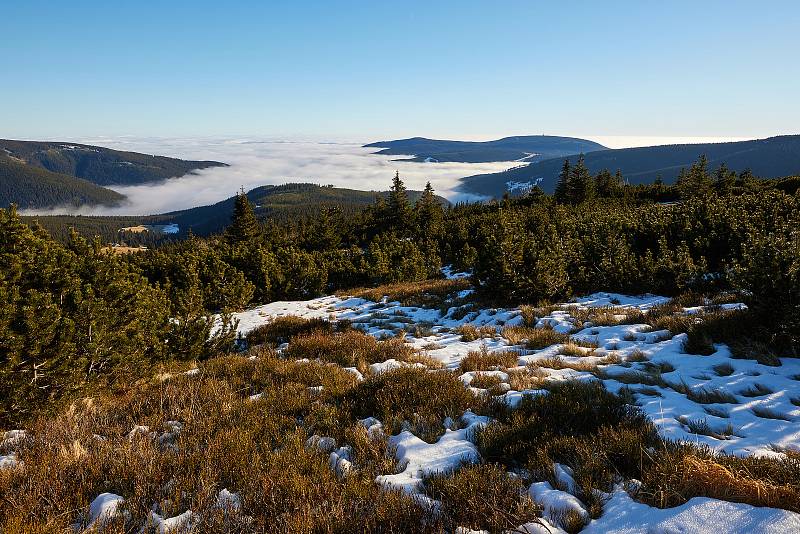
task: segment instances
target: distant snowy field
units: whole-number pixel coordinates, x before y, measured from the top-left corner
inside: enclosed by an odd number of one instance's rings
[[[781,450],[800,450],[800,360],[783,358],[779,367],[762,365],[753,360],[733,359],[726,345],[715,345],[716,352],[707,356],[689,355],[681,350],[686,334],[672,335],[667,331],[653,331],[646,325],[588,326],[577,324],[569,311],[598,306],[645,311],[670,299],[652,295],[632,296],[599,292],[566,304],[539,320],[537,327],[552,326],[556,331],[572,333],[572,338],[594,342],[599,347],[583,356],[559,356],[564,364],[597,364],[604,373],[606,389],[616,392],[627,386],[636,394],[637,402],[666,438],[707,445],[713,450],[737,455],[782,456]],[[453,307],[444,314],[435,309],[402,306],[399,302],[374,302],[362,299],[329,296],[307,301],[275,302],[236,314],[241,335],[282,315],[346,320],[374,336],[394,335],[398,329],[413,331],[413,325],[425,325],[428,335],[418,338],[406,332],[405,341],[454,370],[469,351],[517,350],[519,367],[537,361],[552,380],[597,380],[594,374],[559,365],[557,369],[547,369],[547,362],[560,354],[561,344],[538,350],[526,350],[519,345],[512,345],[500,335],[500,327],[522,324],[520,309],[481,309],[456,320]],[[800,532],[800,514],[705,498],[694,498],[679,507],[662,510],[635,502],[620,485],[608,498],[602,517],[591,521],[584,532],[679,532],[708,533],[729,532]],[[470,430],[489,421],[468,411],[435,444],[428,444],[408,430],[389,438],[406,470],[398,474],[379,477],[379,482],[427,499],[419,492],[423,475],[455,469],[463,462],[476,462],[481,458],[470,438]],[[530,496],[545,508],[545,519],[568,509],[587,514],[583,504],[571,494],[552,487],[546,482],[535,482],[529,489]],[[665,371],[661,376],[671,384],[684,384],[692,392],[719,391],[730,394],[729,402],[700,404],[673,388],[656,385],[646,387],[626,379],[633,373],[646,373],[655,366]],[[462,325],[498,327],[496,336],[464,342],[456,329]],[[331,467],[339,472],[348,468],[346,446],[337,450],[329,438],[315,437],[313,444],[323,443],[331,452]],[[515,391],[505,383],[503,400],[514,407],[525,395],[547,394],[546,390]],[[372,373],[410,364],[390,360],[370,367]],[[574,486],[568,467],[556,465],[565,488]],[[381,422],[371,418],[362,421],[370,432],[382,430]],[[540,525],[521,525],[520,532],[547,532]],[[603,358],[614,352],[619,358],[618,363],[602,364]],[[462,373],[461,378],[468,386],[476,372]],[[488,371],[501,379],[508,380],[506,371]],[[700,424],[711,430],[700,434],[691,430]],[[683,313],[696,314],[700,308],[684,308]],[[549,522],[550,532],[563,532]]]

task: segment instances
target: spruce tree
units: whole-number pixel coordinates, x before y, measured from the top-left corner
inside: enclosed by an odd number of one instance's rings
[[[443,208],[437,200],[430,182],[427,182],[426,186],[420,198],[415,205],[415,216],[418,236],[420,239],[429,238],[437,239],[442,230],[444,215]]]
[[[583,154],[579,155],[575,166],[571,170],[572,177],[570,181],[568,192],[568,198],[571,203],[575,204],[579,204],[595,197],[595,183],[585,163]]]
[[[565,203],[569,201],[569,192],[571,188],[570,184],[572,175],[570,165],[569,159],[565,159],[559,177],[554,194],[555,200],[559,203]]]
[[[731,193],[736,183],[736,173],[727,168],[724,162],[715,171],[714,186],[715,190],[721,195],[727,195]]]
[[[411,226],[413,216],[412,209],[407,193],[406,187],[399,176],[399,171],[397,171],[393,180],[388,199],[388,208],[390,224],[395,231],[402,235],[407,234]]]
[[[599,172],[595,178],[595,187],[597,195],[601,197],[608,198],[615,196],[619,188],[618,178],[607,169],[604,169]]]
[[[261,236],[261,229],[252,207],[243,189],[236,197],[231,224],[226,230],[226,237],[229,243],[234,244],[251,244],[256,242]]]

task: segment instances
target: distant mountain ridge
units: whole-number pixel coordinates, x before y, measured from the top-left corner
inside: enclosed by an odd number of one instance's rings
[[[629,184],[652,183],[659,175],[665,183],[674,183],[682,167],[688,167],[702,154],[706,154],[711,170],[724,162],[730,169],[740,172],[748,168],[758,177],[775,178],[800,174],[800,135],[786,135],[755,140],[719,143],[682,144],[595,151],[585,154],[585,162],[592,174],[606,168],[613,172],[619,169]],[[464,192],[497,197],[502,195],[508,188],[527,183],[537,183],[545,192],[553,193],[565,156],[536,162],[498,173],[478,175],[462,178],[459,189]],[[579,157],[576,153],[568,157],[573,164]]]
[[[475,163],[507,161],[535,161],[579,153],[585,153],[607,149],[603,145],[584,139],[569,137],[539,135],[537,136],[515,136],[489,141],[458,141],[429,139],[420,137],[389,141],[380,141],[363,146],[371,148],[383,148],[376,154],[393,155],[410,155],[412,161],[456,162]]]
[[[194,161],[115,150],[96,146],[72,143],[10,140],[0,139],[0,208],[15,202],[21,208],[26,209],[70,205],[116,205],[124,200],[124,196],[103,186],[147,184],[185,175],[200,169],[227,165],[216,161]]]

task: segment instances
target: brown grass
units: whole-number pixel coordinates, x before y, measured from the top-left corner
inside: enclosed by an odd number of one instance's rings
[[[440,501],[445,522],[453,532],[458,527],[465,527],[471,529],[484,529],[494,532],[514,531],[519,525],[529,522],[539,522],[538,515],[540,511],[532,500],[525,494],[522,482],[519,478],[509,476],[501,466],[490,465],[464,466],[451,474],[430,476],[425,481],[426,491],[431,497]]]
[[[800,462],[791,460],[781,461],[765,461],[755,458],[738,459],[724,456],[718,457],[685,447],[673,447],[659,454],[652,466],[646,470],[643,479],[644,489],[638,496],[650,504],[663,508],[677,506],[696,496],[702,496],[734,502],[800,511]]]
[[[514,369],[507,371],[509,378],[509,384],[513,390],[520,391],[531,389],[540,389],[544,384],[547,378],[548,374],[537,365],[530,364],[521,369]]]
[[[393,338],[383,341],[378,341],[373,336],[354,330],[332,335],[321,332],[314,332],[296,337],[292,341],[285,352],[286,358],[297,359],[307,358],[311,360],[318,359],[323,361],[335,363],[344,367],[357,367],[364,370],[368,364],[382,362],[391,359],[406,361],[411,360],[415,350],[400,338]]]
[[[265,343],[269,343],[278,344],[290,341],[292,337],[313,332],[330,333],[334,331],[334,325],[329,321],[322,319],[308,319],[292,315],[275,318],[269,322],[254,329],[247,334],[246,339],[249,346]]]
[[[470,351],[461,361],[459,367],[462,372],[475,371],[500,370],[516,366],[519,358],[519,353],[515,351],[502,351],[490,352],[484,347],[479,351]]]
[[[492,338],[497,335],[497,327],[488,325],[481,326],[477,326],[470,324],[464,324],[460,326],[456,330],[460,335],[462,341],[468,342],[484,338]]]
[[[385,297],[390,301],[398,301],[404,306],[429,307],[439,308],[450,295],[470,288],[471,284],[468,279],[435,279],[418,282],[408,282],[389,284],[372,288],[357,289],[338,293],[342,295],[349,295],[377,302]]]
[[[548,347],[552,345],[569,341],[569,336],[555,331],[551,328],[535,328],[523,326],[511,326],[502,328],[502,335],[511,345],[523,345],[530,350],[536,350]]]

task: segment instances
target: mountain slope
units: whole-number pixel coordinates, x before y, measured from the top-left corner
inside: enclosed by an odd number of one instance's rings
[[[437,140],[418,137],[391,141],[381,141],[363,146],[382,148],[377,154],[396,155],[413,155],[412,161],[460,162],[475,163],[501,161],[535,161],[579,153],[606,149],[605,147],[595,142],[577,138],[539,135],[541,136],[514,136],[491,141],[481,142]]]
[[[724,162],[729,168],[740,172],[749,167],[755,175],[764,178],[776,178],[800,173],[800,135],[789,135],[757,140],[723,143],[683,144],[621,149],[609,149],[585,154],[585,163],[593,174],[605,168],[612,171],[621,170],[626,180],[632,184],[651,183],[660,175],[665,183],[673,183],[681,169],[690,165],[702,154],[707,155],[711,170]],[[547,192],[553,192],[564,159],[560,157],[537,162],[498,173],[471,176],[462,179],[461,190],[468,193],[496,196],[501,196],[511,183],[539,182],[540,187]],[[578,157],[574,155],[569,158],[573,163]]]
[[[199,169],[226,165],[216,161],[190,161],[173,158],[121,151],[95,146],[71,143],[6,140],[0,140],[0,154],[15,158],[31,166],[62,174],[78,177],[99,185],[133,185],[164,180],[168,178],[181,176]]]
[[[99,186],[85,180],[64,174],[60,174],[26,164],[10,157],[0,155],[0,208],[15,203],[21,209],[69,205],[116,205],[126,198],[117,192]]]

